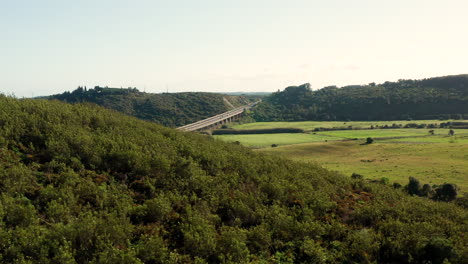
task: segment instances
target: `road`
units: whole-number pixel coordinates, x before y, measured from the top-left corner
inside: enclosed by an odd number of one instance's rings
[[[210,117],[206,119],[202,120],[177,128],[178,129],[184,131],[195,131],[204,129],[209,127],[218,125],[223,124],[241,116],[244,111],[251,108],[261,101],[257,101],[248,105],[241,106],[226,112]]]

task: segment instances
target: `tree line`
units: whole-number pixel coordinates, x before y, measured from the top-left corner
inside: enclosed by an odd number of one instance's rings
[[[177,127],[198,121],[223,112],[230,110],[229,106],[223,101],[223,97],[228,98],[236,106],[247,104],[249,100],[242,96],[231,96],[212,93],[195,92],[175,93],[167,93],[157,94],[140,92],[137,88],[113,88],[96,86],[90,89],[86,87],[79,87],[71,92],[66,92],[48,97],[50,99],[55,99],[70,103],[93,103],[111,109],[142,119],[154,122],[170,127]]]
[[[318,120],[326,121],[339,120],[343,121],[350,120],[376,120],[449,119],[468,119],[468,75],[460,75],[417,80],[400,80],[396,82],[387,82],[380,84],[371,83],[367,85],[346,86],[341,88],[334,86],[325,87],[318,90],[312,90],[309,84],[288,87],[271,95],[263,100],[254,111],[253,117],[258,121],[295,121]]]

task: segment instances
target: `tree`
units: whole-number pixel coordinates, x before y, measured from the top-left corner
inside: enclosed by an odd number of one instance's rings
[[[448,202],[453,200],[456,198],[457,194],[457,187],[455,184],[451,184],[447,183],[445,184],[444,184],[438,188],[436,190],[435,200],[444,201]]]
[[[420,195],[421,190],[421,186],[420,181],[413,177],[409,177],[409,183],[407,186],[407,190],[410,195]]]

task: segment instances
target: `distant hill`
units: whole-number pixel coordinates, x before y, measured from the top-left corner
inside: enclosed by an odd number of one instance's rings
[[[272,92],[225,92],[221,94],[231,95],[235,95],[252,96],[267,96],[272,94]]]
[[[465,263],[468,258],[467,210],[452,203],[438,202],[411,196],[385,183],[371,183],[358,178],[345,177],[312,164],[298,163],[252,151],[239,145],[214,140],[210,137],[191,133],[185,133],[90,104],[68,104],[57,101],[8,98],[0,94],[0,263],[274,263]]]
[[[275,93],[263,100],[255,110],[254,117],[257,121],[271,121],[334,120],[396,120],[419,119],[455,119],[468,118],[468,75],[458,75],[416,80],[400,80],[396,82],[387,82],[380,84],[371,83],[367,85],[355,85],[339,88],[335,86],[327,87],[314,91],[310,89],[310,84],[288,87],[283,91]]]
[[[135,88],[106,88],[98,86],[92,89],[88,89],[81,87],[71,92],[67,92],[60,94],[49,96],[48,99],[55,99],[71,103],[80,103],[85,102],[94,103],[132,116],[151,121],[171,127],[176,127],[191,123],[230,110],[230,105],[237,106],[246,104],[250,101],[245,97],[224,95],[213,93],[191,92],[154,94],[141,92]],[[225,97],[230,104],[223,100]]]

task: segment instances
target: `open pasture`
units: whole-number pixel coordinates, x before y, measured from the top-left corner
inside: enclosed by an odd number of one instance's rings
[[[466,137],[459,137],[463,135],[468,136],[468,131],[463,129],[455,130],[456,137],[447,137],[449,129],[434,129],[436,135],[429,135],[428,129],[371,129],[367,130],[352,130],[330,131],[303,133],[260,134],[234,135],[217,135],[213,137],[224,141],[231,142],[239,141],[242,145],[250,147],[259,148],[271,147],[274,143],[279,146],[286,145],[318,142],[341,141],[355,139],[363,140],[368,137],[385,140],[389,142],[397,141],[428,142],[449,142],[456,140],[463,142],[467,140]]]
[[[409,175],[415,177],[423,183],[440,184],[447,182],[457,184],[464,192],[468,192],[468,143],[465,137],[463,143],[424,143],[416,141],[412,143],[401,142],[397,143],[386,142],[362,145],[360,141],[325,142],[309,143],[261,149],[257,151],[279,155],[292,160],[317,163],[329,169],[338,171],[348,176],[357,172],[366,178],[375,179],[386,177],[392,182],[407,184]]]
[[[369,128],[372,126],[377,126],[381,127],[386,125],[391,126],[394,124],[401,125],[403,126],[410,123],[421,124],[439,124],[454,121],[456,120],[414,120],[410,121],[400,120],[394,121],[347,121],[349,122],[341,121],[314,121],[292,122],[257,122],[238,125],[231,126],[234,129],[242,130],[247,129],[260,129],[283,128],[299,128],[304,130],[309,131],[313,130],[317,128],[346,128],[350,126],[354,128]]]
[[[377,129],[355,130],[342,130],[332,131],[314,132],[314,133],[331,137],[343,138],[348,139],[352,139],[356,138],[361,139],[369,137],[376,138],[406,137],[421,137],[448,136],[449,130],[451,129],[429,129],[423,128],[425,129]],[[456,135],[468,134],[468,130],[462,129],[454,129]],[[434,136],[429,134],[429,130],[434,130]]]
[[[328,136],[319,134],[297,133],[283,133],[279,134],[258,134],[236,135],[217,135],[213,137],[225,141],[230,142],[234,142],[238,141],[245,146],[257,148],[261,148],[270,147],[274,144],[279,145],[287,145],[304,143],[313,142],[322,142],[326,140],[342,140],[346,138],[332,137]]]
[[[337,127],[344,122],[263,122],[240,125],[233,128],[238,129],[295,128],[300,128],[311,132],[305,133],[275,134],[223,135],[214,137],[226,141],[237,141],[246,146],[256,148],[261,152],[282,156],[291,160],[317,163],[329,169],[338,171],[346,175],[358,173],[369,179],[389,178],[391,182],[397,182],[404,185],[408,183],[408,177],[413,176],[420,180],[423,184],[427,183],[431,184],[454,183],[461,187],[462,192],[468,192],[468,129],[454,129],[455,136],[448,135],[450,129],[409,128],[391,129],[362,129],[323,131],[312,132],[314,128],[330,128]],[[427,124],[435,124],[448,121],[428,120],[420,121],[390,121],[368,122],[346,122],[354,128],[366,128],[385,125],[414,123]],[[375,139],[373,144],[363,144],[368,136]],[[434,130],[434,135],[429,134],[429,130]],[[274,143],[277,147],[271,147]]]

